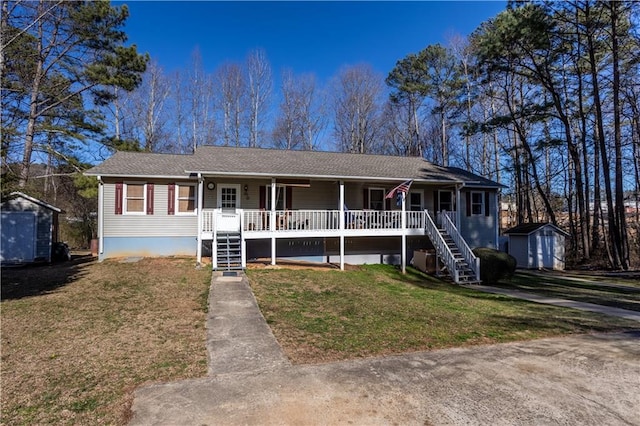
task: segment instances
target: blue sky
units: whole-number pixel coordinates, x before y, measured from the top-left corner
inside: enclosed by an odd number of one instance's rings
[[[130,15],[125,30],[129,37],[129,43],[136,44],[140,52],[147,52],[168,72],[190,69],[192,52],[199,47],[205,69],[209,73],[226,61],[243,61],[251,50],[263,47],[271,64],[274,77],[279,76],[283,68],[292,68],[295,74],[313,72],[323,84],[338,72],[342,66],[368,62],[385,77],[398,60],[433,43],[445,44],[451,34],[468,35],[484,21],[494,16],[506,7],[505,1],[384,2],[205,2],[134,1],[113,3],[129,5]]]

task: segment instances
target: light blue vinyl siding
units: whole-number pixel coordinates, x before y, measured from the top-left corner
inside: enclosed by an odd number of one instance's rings
[[[168,215],[168,183],[180,183],[180,181],[158,180],[151,180],[147,183],[154,183],[154,210],[153,215],[129,215],[125,214],[115,215],[115,181],[109,181],[104,183],[104,237],[151,237],[158,236],[169,237],[193,236],[197,235],[197,215]]]
[[[147,257],[170,256],[195,256],[197,247],[197,238],[195,235],[188,237],[104,237],[103,253],[100,256],[100,261],[107,258],[124,257]]]

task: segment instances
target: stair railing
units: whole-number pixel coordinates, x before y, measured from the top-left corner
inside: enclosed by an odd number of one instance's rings
[[[437,254],[446,266],[454,281],[454,282],[459,283],[459,274],[456,265],[456,261],[454,256],[427,210],[425,210],[425,230],[435,247]]]
[[[218,264],[217,245],[218,244],[217,237],[217,228],[219,220],[220,209],[215,209],[213,224],[212,229],[213,238],[212,241],[212,269],[215,270],[218,268]]]
[[[480,281],[480,259],[476,257],[462,236],[450,217],[449,212],[444,211],[439,214],[439,220],[443,228],[454,241],[468,265],[474,273],[476,281]]]

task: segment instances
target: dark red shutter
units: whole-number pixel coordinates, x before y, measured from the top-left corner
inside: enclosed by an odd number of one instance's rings
[[[484,195],[485,195],[485,216],[490,216],[490,206],[489,208],[490,200],[490,192],[486,191]]]
[[[118,215],[122,215],[123,211],[123,183],[118,181],[115,185],[115,214]]]
[[[266,209],[266,186],[260,186],[259,189],[259,208],[263,210]]]
[[[466,192],[466,216],[471,216],[472,209],[471,202],[471,192]]]
[[[292,187],[288,186],[286,188],[286,208],[287,210],[291,210],[292,208]]]
[[[391,210],[391,199],[389,199],[385,198],[385,210]]]
[[[175,185],[174,183],[170,183],[169,185],[168,183],[168,215],[174,215],[175,213]]]
[[[440,191],[436,190],[434,192],[434,212],[436,212],[436,213],[440,211],[439,200],[439,192]]]
[[[363,209],[368,209],[369,207],[369,197],[368,188],[363,188]]]
[[[147,215],[153,215],[154,209],[154,184],[152,183],[147,183],[147,191],[146,189],[147,195]]]

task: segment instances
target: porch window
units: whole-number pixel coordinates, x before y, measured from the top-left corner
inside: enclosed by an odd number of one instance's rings
[[[176,202],[177,210],[176,214],[195,214],[196,210],[196,184],[177,184],[175,193],[176,195]]]
[[[380,211],[385,210],[385,190],[378,188],[369,188],[369,203],[368,208],[372,210],[376,210]]]
[[[452,191],[439,191],[438,196],[439,200],[438,211],[455,211],[455,207],[454,196]]]
[[[142,183],[124,183],[124,214],[133,214],[144,215],[146,206],[146,184]]]
[[[471,192],[471,215],[484,215],[484,192]]]
[[[285,210],[286,202],[286,191],[284,187],[276,187],[276,203],[275,210]],[[267,185],[266,190],[267,210],[271,210],[272,206],[271,201],[271,187]]]
[[[409,195],[409,210],[412,211],[422,211],[423,209],[422,198],[422,193],[418,192],[410,192]]]

